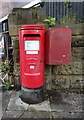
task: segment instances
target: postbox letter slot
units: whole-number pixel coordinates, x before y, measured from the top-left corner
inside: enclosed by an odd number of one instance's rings
[[[38,34],[24,34],[24,37],[40,37],[40,35]]]

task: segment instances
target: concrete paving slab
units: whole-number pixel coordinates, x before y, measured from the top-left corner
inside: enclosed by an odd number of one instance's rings
[[[15,90],[12,94],[12,95],[8,104],[7,110],[12,111],[23,111],[21,110],[25,111],[23,110],[28,110],[29,104],[24,103],[20,98],[19,95],[20,97],[20,91],[16,92]]]
[[[8,92],[7,90],[6,94],[4,91],[3,101],[5,102],[3,102],[5,109],[4,108],[3,118],[18,118],[18,120],[23,120],[23,118],[28,118],[32,119],[35,118],[36,120],[40,120],[40,118],[43,118],[43,120],[48,120],[46,119],[52,120],[57,119],[55,120],[59,120],[60,117],[61,119],[62,120],[62,118],[77,118],[77,119],[78,120],[78,118],[83,118],[84,118],[84,114],[82,113],[84,113],[83,108],[84,104],[83,106],[84,95],[73,93],[64,93],[60,92],[56,93],[56,91],[51,93],[50,95],[49,93],[47,100],[43,102],[38,104],[32,104],[30,105],[25,103],[19,98],[20,94],[20,91],[16,91]],[[8,100],[8,96],[10,100],[9,102]],[[11,98],[10,96],[11,94]],[[6,104],[6,108],[5,106]]]
[[[3,100],[7,100],[6,99],[10,98],[11,95],[13,91],[11,89],[10,91],[6,90],[2,90],[2,96]]]
[[[8,105],[8,103],[9,103],[12,92],[13,91],[3,91],[2,94],[2,111],[3,115],[6,110]]]
[[[45,101],[41,103],[32,105],[30,105],[28,111],[51,111],[51,108],[49,100]]]
[[[61,94],[61,98],[58,97],[58,98],[54,96],[51,100],[51,107],[52,111],[65,112],[72,112],[70,111],[75,112],[82,112],[83,111],[82,108],[82,102],[81,95],[80,94],[72,93],[67,94],[63,93]]]
[[[30,118],[32,120],[32,119],[41,120],[39,119],[48,120],[46,119],[52,120],[52,116],[50,112],[46,112],[40,111],[41,112],[37,111],[31,112],[26,111],[21,118],[25,118],[29,119]]]
[[[17,100],[15,99],[19,98],[20,94],[20,91],[13,91],[12,94],[11,98],[9,99],[11,100],[15,100],[13,99]]]
[[[2,116],[2,84],[0,82],[0,120],[1,120]]]
[[[0,81],[0,93],[2,90],[2,83]]]
[[[2,116],[2,84],[0,82],[0,120],[1,120]]]
[[[2,99],[2,92],[0,92],[0,102]]]
[[[2,99],[2,84],[0,82],[0,102]]]
[[[83,117],[82,118],[83,113],[81,112],[52,112],[53,119],[54,117],[55,119],[58,118],[67,118],[67,120],[71,118],[82,119]]]
[[[2,101],[0,101],[0,120],[1,120],[2,116]]]
[[[24,113],[24,111],[6,111],[3,116],[2,119],[6,119],[4,118],[8,119],[6,118],[11,118],[11,120],[14,118],[20,118]]]
[[[2,101],[2,84],[0,82],[0,101]]]

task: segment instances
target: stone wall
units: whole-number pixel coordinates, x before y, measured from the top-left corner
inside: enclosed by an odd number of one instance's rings
[[[15,79],[15,85],[18,86],[20,85],[20,65],[19,61],[20,63],[19,48],[19,30],[18,32],[19,27],[24,26],[22,25],[34,24],[43,25],[41,26],[47,27],[46,23],[45,25],[44,23],[44,19],[46,19],[46,15],[42,8],[38,7],[39,8],[29,8],[31,9],[27,8],[26,9],[22,8],[15,8],[13,9],[11,15],[10,13],[8,17],[9,33],[10,34],[12,41],[13,49],[13,53],[14,69],[16,74]]]
[[[84,49],[84,27],[81,25],[74,25],[70,26],[69,26],[72,30],[73,31],[72,40],[71,58],[71,63],[68,65],[55,65],[51,66],[49,65],[45,65],[46,70],[45,70],[46,88],[49,89],[60,89],[65,90],[65,89],[73,91],[82,91],[84,87],[83,85],[84,81],[84,68],[83,70],[84,61],[83,63],[84,57],[84,53],[83,55]],[[12,39],[13,47],[13,52],[14,68],[16,73],[15,81],[16,85],[19,85],[20,83],[19,75],[20,71],[19,58],[19,45],[18,28],[21,26],[27,24],[39,24],[45,27],[48,25],[44,24],[44,20],[46,17],[45,12],[41,9],[43,8],[38,8],[24,9],[20,8],[22,9],[13,9],[13,11],[9,16],[8,20],[9,26],[9,32]]]
[[[52,89],[56,89],[67,90],[65,89],[72,91],[81,92],[79,91],[83,92],[84,86],[84,26],[80,24],[78,25],[74,25],[70,26],[69,24],[69,28],[73,29],[72,30],[72,40],[71,47],[72,45],[71,52],[71,61],[69,65],[60,65],[46,66],[46,80],[50,83],[52,84],[48,84],[48,88]],[[58,26],[61,27],[66,27],[64,26]]]

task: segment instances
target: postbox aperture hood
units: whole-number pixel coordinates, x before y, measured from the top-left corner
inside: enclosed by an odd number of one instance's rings
[[[29,29],[39,30],[43,30],[44,28],[44,27],[39,25],[35,25],[31,24],[33,25],[25,25],[20,27],[19,29],[22,30],[29,30],[27,29],[31,30]]]

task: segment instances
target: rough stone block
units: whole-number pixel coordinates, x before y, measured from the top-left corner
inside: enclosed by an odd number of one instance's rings
[[[9,14],[8,19],[8,24],[11,25],[17,25],[17,20],[18,22],[17,17],[17,12],[11,12],[13,13]]]
[[[15,76],[15,89],[16,91],[21,90],[21,82],[19,74],[18,76]]]
[[[32,10],[30,9],[25,9],[27,10],[22,10],[22,24],[34,24],[34,22],[37,22],[37,19],[34,19],[32,15]],[[35,12],[37,11],[35,10],[34,10]]]
[[[46,15],[44,10],[42,9],[44,8],[41,8],[37,10],[37,15],[38,23],[44,23],[45,18],[46,20]]]
[[[45,75],[51,75],[52,73],[52,66],[50,65],[45,65]]]
[[[19,9],[17,12],[17,17],[16,15],[17,19],[17,25],[23,24],[22,23],[22,13],[23,15],[22,9]]]
[[[13,49],[19,49],[19,37],[11,37],[12,41]]]
[[[71,64],[63,65],[54,65],[53,67],[52,74],[55,75],[77,75],[84,74],[83,71],[83,67],[82,69],[83,63],[81,62],[71,62]]]
[[[16,62],[14,66],[14,70],[18,75],[20,72],[20,68],[19,63],[17,66]]]
[[[79,35],[81,36],[72,36],[72,47],[84,47],[84,35]]]
[[[72,35],[84,35],[84,24],[74,24],[69,26],[72,30]]]
[[[18,67],[20,66],[20,62],[13,64],[17,67]]]
[[[84,80],[82,75],[74,75],[66,76],[62,75],[58,76],[60,75],[54,76],[56,75],[52,76],[52,88],[57,89],[66,89],[71,90],[71,88],[74,92],[74,90],[77,91],[82,91],[83,88],[84,90],[84,84],[83,80]]]
[[[20,61],[19,55],[18,57],[13,57],[14,63],[19,63]]]
[[[20,75],[20,64],[18,63],[14,63],[14,70],[16,78],[14,79],[18,79],[17,80],[19,83],[19,78],[18,78]],[[16,81],[15,80],[15,82],[16,82]]]
[[[82,28],[72,28],[72,35],[84,35],[84,28],[80,27]]]
[[[81,84],[82,91],[84,94],[84,74],[82,77]]]
[[[10,36],[15,36],[15,37],[19,35],[19,27],[23,26],[21,25],[23,24],[19,25],[9,25],[9,32]]]
[[[82,90],[84,86],[83,82],[84,84],[83,80],[84,80],[83,78],[84,76],[80,75],[81,76],[75,75],[77,76],[72,75],[74,76],[70,76],[70,80],[71,84],[70,85],[70,89],[81,89]]]
[[[75,36],[80,35],[84,35],[84,24],[67,24],[61,25],[62,24],[58,25],[55,27],[62,28],[68,28],[72,29],[72,35]]]
[[[50,90],[52,87],[52,76],[51,75],[49,76],[45,76],[45,83],[46,89]]]
[[[52,88],[57,89],[69,89],[70,87],[70,76],[58,75],[55,76],[54,74],[52,77]]]
[[[84,60],[82,63],[82,73],[84,76]]]
[[[23,25],[33,24],[37,24],[42,23],[44,24],[44,19],[46,19],[46,15],[42,8],[38,7],[40,8],[29,8],[31,9],[27,8],[25,9],[19,8],[21,9],[17,8],[19,9],[14,9],[12,13],[10,14],[8,18],[9,28],[9,32],[11,36],[19,35],[18,34],[18,28]]]
[[[19,57],[20,56],[19,53],[20,55],[19,49],[14,49],[13,53],[13,57]]]
[[[84,56],[83,51],[84,53],[84,47],[72,47],[71,50],[71,60],[72,62],[76,62],[76,61],[80,62],[84,60]]]

